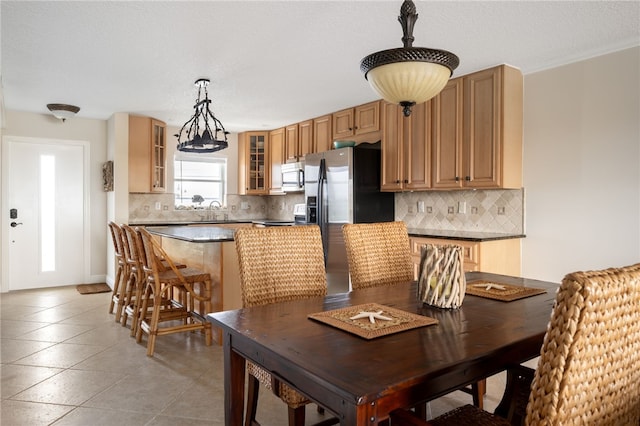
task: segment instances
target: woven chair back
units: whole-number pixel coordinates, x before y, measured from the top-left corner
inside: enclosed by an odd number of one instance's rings
[[[527,408],[526,425],[640,425],[640,264],[627,267],[568,274],[561,284],[544,341]]]
[[[346,247],[352,289],[356,289],[393,284],[414,280],[413,264],[411,259],[410,244],[406,225],[402,222],[390,222],[359,224],[343,224],[343,234]]]
[[[234,239],[239,260],[243,307],[249,307],[326,295],[327,286],[322,243],[319,227],[312,225],[306,226],[289,226],[258,228],[241,228],[236,231]]]

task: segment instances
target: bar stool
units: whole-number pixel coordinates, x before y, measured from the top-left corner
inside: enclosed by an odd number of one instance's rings
[[[116,264],[115,276],[113,289],[109,307],[109,313],[114,313],[114,307],[115,309],[115,318],[116,322],[120,322],[124,302],[123,298],[125,290],[127,277],[129,273],[127,264],[124,253],[123,240],[123,232],[121,226],[112,221],[108,221],[108,225],[112,239],[114,249]]]
[[[139,311],[140,318],[136,331],[136,341],[141,342],[143,333],[148,334],[147,351],[147,356],[154,356],[156,336],[181,332],[200,331],[205,333],[205,345],[210,346],[212,341],[212,333],[211,324],[204,317],[211,309],[212,282],[210,274],[191,267],[179,268],[175,264],[149,232],[142,228],[138,227],[134,229],[140,236],[144,253],[142,268],[145,276],[145,291],[141,298],[141,303]],[[204,307],[204,312],[195,311],[196,303]],[[166,270],[162,267],[162,260],[166,261],[169,266]],[[160,327],[160,323],[171,322],[170,325]]]
[[[123,232],[124,250],[126,261],[129,267],[129,276],[126,282],[125,301],[125,307],[122,313],[121,325],[126,326],[129,317],[132,317],[131,326],[131,335],[133,338],[136,334],[140,316],[139,312],[145,283],[145,277],[143,269],[143,259],[145,256],[143,244],[140,236],[133,227],[123,224],[121,227]],[[161,258],[160,270],[165,270],[170,269],[168,262]],[[175,267],[179,269],[187,268],[185,264],[179,263],[174,263]],[[168,301],[164,300],[165,305],[168,305]]]

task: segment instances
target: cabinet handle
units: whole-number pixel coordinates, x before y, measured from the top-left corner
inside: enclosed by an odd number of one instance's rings
[[[398,184],[400,183],[400,180],[396,180],[395,183]]]
[[[456,176],[455,179],[456,182],[460,181],[460,177],[458,176]]]
[[[404,182],[405,184],[409,182],[408,179],[405,179]]]
[[[465,179],[465,181],[471,181],[471,180],[470,176],[466,176]]]

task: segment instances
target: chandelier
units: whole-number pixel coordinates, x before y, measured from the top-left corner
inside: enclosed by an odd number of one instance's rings
[[[360,68],[372,88],[386,101],[401,105],[405,116],[409,116],[413,105],[424,102],[434,97],[444,88],[452,73],[459,63],[459,58],[454,54],[448,51],[417,47],[413,47],[413,27],[418,17],[414,3],[410,0],[404,0],[398,18],[403,30],[402,40],[405,47],[380,51],[367,56],[361,61]]]
[[[195,84],[198,88],[198,96],[194,107],[195,111],[193,116],[183,125],[179,133],[175,135],[178,139],[177,149],[182,152],[205,153],[209,153],[219,151],[228,147],[227,137],[228,133],[222,124],[213,114],[208,107],[211,102],[208,96],[207,87],[211,80],[202,78],[195,81]],[[186,140],[182,142],[180,141],[186,128]],[[204,91],[204,98],[201,97]]]

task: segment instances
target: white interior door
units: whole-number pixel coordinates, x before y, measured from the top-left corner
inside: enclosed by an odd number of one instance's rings
[[[4,247],[8,247],[8,275],[8,290],[14,290],[79,284],[84,282],[85,272],[84,242],[85,216],[86,209],[84,184],[86,144],[76,142],[27,140],[5,138],[4,165],[8,169],[6,186],[7,190],[6,205],[9,210],[8,228],[2,233],[9,238]]]

